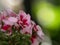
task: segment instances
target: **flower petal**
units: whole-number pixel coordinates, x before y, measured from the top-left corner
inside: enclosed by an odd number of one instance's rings
[[[30,45],[39,45],[39,41],[35,38],[33,43]]]
[[[37,35],[42,39],[44,39],[44,34],[40,26],[38,24],[37,26],[37,30],[38,28]]]
[[[14,17],[10,17],[7,19],[11,22],[15,23],[19,20],[18,19]]]

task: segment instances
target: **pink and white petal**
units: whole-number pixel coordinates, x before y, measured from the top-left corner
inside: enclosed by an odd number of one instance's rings
[[[14,17],[10,17],[9,16],[8,21],[15,23],[19,20],[18,19]]]
[[[31,24],[30,15],[26,15],[25,18],[24,16],[22,20],[23,24],[24,25],[30,26],[29,25]]]
[[[26,33],[26,32],[32,35],[32,28],[27,26],[28,27],[22,28],[24,29],[20,31],[24,34]]]
[[[44,34],[40,26],[38,24],[37,26],[37,30],[38,28],[37,35],[42,39],[44,39]]]
[[[27,19],[27,23],[30,24],[31,22],[31,18],[29,14],[24,18]]]
[[[13,23],[8,20],[3,20],[4,24],[9,25],[14,25],[14,23]]]
[[[29,27],[27,26],[26,30],[28,30],[26,31],[32,35],[32,26],[30,24]]]

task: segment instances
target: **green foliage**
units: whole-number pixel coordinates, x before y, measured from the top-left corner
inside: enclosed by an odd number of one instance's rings
[[[6,35],[6,33],[0,31],[0,45],[31,45],[30,37],[32,37],[28,34],[21,34],[17,31],[16,30],[13,34],[12,32],[12,35]]]

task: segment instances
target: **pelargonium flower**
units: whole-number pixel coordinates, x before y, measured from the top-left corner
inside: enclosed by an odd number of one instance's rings
[[[21,34],[28,34],[32,36],[30,37],[31,42],[33,43],[31,45],[39,45],[39,43],[40,41],[37,40],[41,39],[41,40],[43,40],[44,34],[40,26],[38,25],[34,21],[31,20],[31,16],[29,14],[26,14],[24,11],[20,11],[19,14],[17,14],[14,12],[12,10],[8,9],[0,13],[0,29],[2,29],[0,31],[7,32],[8,31],[7,35],[11,35],[12,34],[13,35],[13,32],[17,32]],[[40,38],[38,39],[38,38]]]
[[[1,31],[6,32],[7,32],[6,35],[11,35],[12,33],[12,28],[11,30],[12,26],[8,25],[4,25],[3,27],[2,25]]]
[[[2,20],[3,19],[7,19],[7,17],[16,17],[17,14],[11,10],[10,9],[6,9],[8,10],[5,10],[1,12],[0,13],[0,19]]]
[[[30,45],[39,45],[40,42],[39,42],[37,38],[32,37],[33,43]]]
[[[12,26],[8,25],[5,25],[1,28],[4,30],[10,30],[8,29]]]
[[[28,34],[32,35],[32,25],[28,25],[30,26],[27,26],[20,31],[22,34]]]
[[[37,24],[33,21],[31,21],[33,26],[34,31],[35,31],[40,38],[43,39],[44,34],[40,26],[39,25],[35,25]]]
[[[18,20],[18,19],[14,17],[10,17],[7,19],[3,19],[3,22],[8,25],[14,25]]]
[[[20,11],[18,15],[19,22],[18,20],[18,22],[22,27],[29,26],[31,22],[30,19],[30,15],[25,13],[24,11]]]
[[[37,35],[42,39],[44,39],[44,34],[40,26],[38,25],[36,26],[38,30],[37,33]]]

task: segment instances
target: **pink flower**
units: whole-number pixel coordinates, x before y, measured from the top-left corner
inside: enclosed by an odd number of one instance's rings
[[[34,43],[34,39],[37,37],[34,35],[32,35],[30,39],[32,43]]]
[[[18,15],[11,10],[9,9],[6,10],[4,10],[4,11],[0,13],[0,20],[5,19],[7,19],[7,17],[16,17]]]
[[[31,25],[29,26],[28,26],[24,28],[20,31],[22,34],[28,34],[32,35],[32,29]]]
[[[7,30],[12,26],[9,25],[5,25],[1,28],[6,31]]]
[[[37,34],[43,41],[44,38],[44,34],[40,26],[38,25],[35,27],[38,29]]]
[[[40,39],[44,39],[44,34],[40,26],[35,24],[34,20],[33,22],[32,20],[31,22],[33,26],[34,31],[35,31],[40,38]]]
[[[19,20],[17,18],[13,17],[9,17],[8,20],[13,23],[15,23]]]
[[[31,23],[35,32],[39,31],[38,30],[36,26],[37,26],[35,22],[33,21],[31,21]]]
[[[24,26],[29,26],[30,22],[31,23],[30,19],[30,15],[25,13],[24,11],[20,11],[18,15],[19,21],[18,22],[21,26],[26,27]]]
[[[39,45],[39,41],[35,38],[34,37],[34,42],[30,45]]]
[[[8,25],[4,25],[1,30],[1,31],[6,33],[6,35],[11,35],[12,33],[12,29],[11,31],[12,26]],[[7,33],[5,32],[8,31]]]
[[[31,37],[32,44],[30,45],[39,45],[40,42],[36,35]]]
[[[6,35],[11,35],[13,30],[12,30],[12,26],[14,29],[16,29],[17,32],[20,31],[20,33],[22,33],[22,34],[30,34],[32,37],[31,37],[32,44],[31,45],[39,45],[39,42],[37,37],[38,37],[43,40],[44,37],[44,34],[41,28],[39,25],[36,25],[36,23],[34,21],[32,21],[30,15],[25,13],[24,11],[20,11],[18,15],[12,11],[12,10],[8,9],[0,13],[0,29],[1,29],[1,31],[5,32],[6,33]],[[3,22],[3,23],[2,22]],[[2,25],[3,24],[3,25]],[[18,31],[17,30],[18,30]],[[6,32],[7,32],[7,33]]]
[[[10,17],[6,20],[3,20],[4,23],[8,25],[14,25],[18,20],[18,19],[14,17]]]

